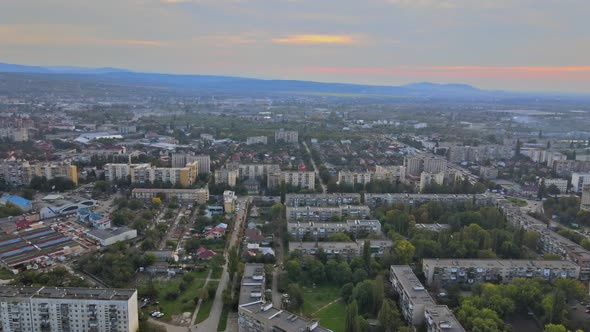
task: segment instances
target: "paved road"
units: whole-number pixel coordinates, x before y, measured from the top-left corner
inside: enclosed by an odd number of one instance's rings
[[[317,166],[314,160],[311,156],[311,152],[305,141],[304,140],[303,144],[308,153],[310,157],[311,162],[314,169],[315,177],[318,178],[324,194],[328,193],[327,192],[327,187],[323,182],[320,176],[318,167]]]
[[[235,216],[234,216],[237,226],[236,230],[232,231],[229,242],[228,250],[223,254],[226,258],[226,263],[223,268],[223,271],[211,310],[209,317],[204,321],[198,324],[197,328],[192,330],[200,332],[206,332],[217,331],[219,321],[223,307],[223,302],[222,295],[230,279],[229,273],[228,271],[227,256],[229,249],[237,245],[239,239],[238,239],[237,235],[244,226],[246,218],[249,199],[246,197],[239,197],[236,206],[237,206]]]

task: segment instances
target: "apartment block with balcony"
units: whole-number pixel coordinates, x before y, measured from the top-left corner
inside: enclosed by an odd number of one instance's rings
[[[324,239],[335,233],[346,233],[350,234],[355,238],[364,238],[373,233],[381,235],[381,223],[377,220],[349,220],[342,222],[288,222],[287,227],[289,233],[292,238],[300,241],[305,239],[316,240]]]
[[[449,308],[445,305],[435,305],[433,306],[426,306],[424,310],[424,314],[427,332],[465,332],[465,330]]]
[[[28,184],[35,177],[44,177],[50,180],[54,178],[66,178],[70,180],[76,184],[78,184],[77,167],[74,165],[69,164],[65,162],[53,163],[54,162],[46,163],[40,163],[32,165],[31,166],[28,162],[24,162],[22,167],[23,171],[23,183]]]
[[[289,242],[289,251],[297,251],[305,255],[305,254],[316,255],[321,250],[329,257],[334,257],[339,256],[348,260],[362,255],[365,240],[361,239],[351,242]],[[380,257],[385,252],[391,248],[392,244],[392,240],[378,240],[370,239],[369,242],[372,257]]]
[[[285,198],[285,206],[298,207],[308,206],[325,207],[331,206],[336,207],[344,205],[361,205],[361,195],[357,193],[334,193],[332,194],[287,194]]]
[[[489,259],[423,259],[422,267],[425,275],[427,285],[437,284],[443,287],[449,284],[471,284],[479,282],[508,282],[514,278],[542,278],[549,281],[562,278],[566,278],[579,279],[580,267],[576,264],[570,261],[564,260],[548,261],[542,260],[511,260]]]
[[[0,286],[0,325],[4,331],[16,332],[43,331],[79,332],[120,332],[124,331],[135,332],[139,328],[138,313],[137,291],[130,289],[67,288]]]
[[[584,185],[582,191],[581,205],[580,207],[581,209],[586,211],[590,211],[590,183]]]
[[[356,172],[345,170],[343,170],[338,173],[338,183],[342,185],[342,184],[346,184],[351,185],[360,184],[364,185],[370,183],[372,180],[372,173],[367,171],[361,172]]]
[[[239,176],[239,172],[237,169],[221,168],[222,169],[215,170],[215,183],[218,184],[226,184],[229,186],[235,186],[238,178]]]
[[[367,219],[370,215],[370,207],[363,205],[344,205],[342,206],[287,206],[286,211],[286,219],[289,221],[327,221],[338,218],[338,220],[357,219]]]
[[[434,201],[446,204],[454,204],[459,203],[472,202],[480,206],[495,205],[496,201],[495,197],[491,195],[481,194],[472,195],[454,194],[417,194],[395,193],[373,194],[375,193],[364,193],[365,203],[372,208],[375,208],[384,205],[392,205],[400,203],[407,205],[418,205]]]
[[[282,141],[288,143],[298,143],[298,132],[296,131],[292,131],[281,129],[276,131],[275,132],[275,142],[279,142]]]
[[[280,172],[280,166],[277,164],[238,164],[239,179],[261,179],[266,176],[270,173]]]
[[[203,188],[197,189],[157,189],[135,188],[132,191],[132,197],[137,199],[146,200],[150,200],[155,197],[160,193],[165,194],[167,198],[176,197],[180,202],[191,203],[195,202],[198,204],[206,204],[209,199],[209,191],[207,187]]]

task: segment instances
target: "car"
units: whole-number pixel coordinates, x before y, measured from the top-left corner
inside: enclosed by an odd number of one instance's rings
[[[164,316],[164,313],[158,313],[160,314],[156,315],[156,318],[160,318]]]
[[[590,309],[589,309],[584,312],[589,313],[590,313]]]

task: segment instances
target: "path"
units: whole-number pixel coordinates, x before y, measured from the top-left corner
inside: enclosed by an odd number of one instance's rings
[[[200,297],[199,300],[195,309],[192,316],[190,326],[194,325],[197,317],[198,312],[200,309],[202,303],[202,299]],[[203,287],[203,288],[208,289],[206,288],[210,280],[210,278],[212,273],[212,269],[210,269],[204,284]]]
[[[341,298],[339,297],[333,301],[323,306],[311,314],[312,318],[314,316],[319,312],[323,310],[333,304],[341,300]]]
[[[228,270],[227,254],[229,250],[238,243],[237,233],[238,235],[245,223],[249,199],[244,197],[242,197],[237,199],[237,207],[235,215],[235,221],[237,224],[237,228],[231,234],[228,249],[224,254],[226,258],[226,263],[223,268],[222,276],[218,286],[213,304],[208,318],[202,322],[198,324],[197,328],[193,331],[204,332],[213,332],[217,330],[223,307],[223,300],[222,295],[227,286],[228,282],[230,278]]]
[[[303,144],[308,153],[310,157],[311,162],[314,169],[315,177],[319,179],[319,182],[322,188],[324,194],[328,193],[327,192],[327,187],[323,182],[322,178],[320,177],[319,170],[313,158],[312,157],[311,152],[307,145],[305,141],[303,141]]]

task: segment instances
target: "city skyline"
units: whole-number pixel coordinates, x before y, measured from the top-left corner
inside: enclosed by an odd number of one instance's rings
[[[497,1],[433,0],[310,1],[306,0],[273,1],[263,0],[137,0],[82,3],[70,0],[55,0],[47,2],[6,0],[0,15],[0,41],[5,47],[0,52],[0,61],[20,64],[123,68],[143,72],[225,75],[271,79],[288,79],[380,85],[396,85],[424,81],[440,83],[466,83],[487,89],[586,92],[590,81],[590,65],[586,62],[590,51],[590,41],[584,33],[584,15],[590,4],[579,0],[563,2],[548,0]]]

